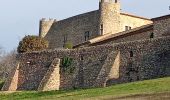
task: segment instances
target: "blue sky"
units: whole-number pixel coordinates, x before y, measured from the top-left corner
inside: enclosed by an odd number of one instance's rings
[[[4,48],[7,51],[14,50],[17,46],[19,41],[26,35],[31,34],[38,35],[39,27],[39,20],[42,18],[54,18],[58,20],[62,19],[79,14],[90,11],[98,9],[98,1],[100,0],[0,0],[0,46]],[[169,8],[170,4],[170,0],[121,0],[122,12],[125,12],[149,18],[151,18],[163,15],[169,14],[170,12]]]

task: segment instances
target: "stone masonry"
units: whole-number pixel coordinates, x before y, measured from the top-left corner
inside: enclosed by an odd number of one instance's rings
[[[48,20],[44,19],[40,21],[40,36],[45,38],[49,41],[50,45],[49,50],[24,53],[18,54],[16,59],[17,59],[14,71],[10,74],[4,85],[2,90],[9,91],[36,90],[43,91],[60,90],[80,88],[104,87],[116,84],[138,81],[158,78],[163,77],[170,76],[170,29],[170,15],[167,15],[151,19],[152,20],[136,16],[123,13],[120,13],[120,0],[101,0],[99,4],[99,10],[97,10],[58,21],[52,19]],[[63,47],[65,42],[70,42],[74,44],[74,49],[63,49]],[[84,41],[84,33],[89,33],[89,40]],[[132,29],[125,31],[125,28],[130,28],[131,27]]]
[[[40,22],[40,31],[39,36],[44,37],[48,40],[50,44],[49,45],[51,49],[58,48],[63,48],[66,43],[68,42],[73,44],[74,45],[80,44],[90,39],[91,39],[107,34],[113,34],[128,30],[125,28],[131,29],[142,26],[147,24],[151,24],[152,22],[151,20],[146,18],[140,17],[137,16],[124,13],[121,13],[120,2],[119,0],[101,0],[99,3],[99,9],[94,11],[89,12],[75,16],[62,20],[56,21],[58,20],[52,19],[47,20],[43,18]]]
[[[39,87],[38,88],[39,91],[43,91],[54,90],[59,90],[60,82],[60,75],[59,70],[60,72],[60,65],[59,67],[60,63],[60,59],[54,59],[52,62],[52,63],[49,68],[47,72],[46,73],[46,74],[40,83]]]
[[[170,66],[169,68],[170,62],[169,60],[170,56],[170,37],[159,37],[161,38],[132,41],[134,42],[121,43],[97,46],[93,47],[81,48],[70,50],[61,50],[57,49],[57,50],[37,52],[21,54],[18,55],[18,61],[20,62],[19,67],[19,72],[18,79],[17,90],[41,90],[45,91],[63,89],[82,88],[99,87],[103,87],[115,84],[122,83],[137,81],[141,80],[152,79],[161,77],[170,76]],[[65,72],[60,69],[60,73],[58,73],[57,62],[53,62],[55,58],[63,59],[65,57],[69,57],[73,59],[73,63],[72,64],[75,68],[73,73]],[[15,84],[14,82],[10,84]]]
[[[16,91],[18,87],[18,82],[19,68],[19,63],[16,62],[16,64],[13,70],[10,74],[8,79],[6,81],[3,87],[2,88],[3,91]]]

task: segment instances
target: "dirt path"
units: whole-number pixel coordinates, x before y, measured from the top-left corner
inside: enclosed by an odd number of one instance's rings
[[[169,93],[165,93],[151,94],[137,95],[129,96],[118,98],[106,99],[109,100],[170,100],[170,91]]]

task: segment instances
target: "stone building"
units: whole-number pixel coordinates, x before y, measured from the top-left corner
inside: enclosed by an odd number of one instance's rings
[[[59,21],[52,19],[47,20],[43,18],[40,22],[40,31],[39,36],[44,37],[50,42],[50,47],[51,49],[58,48],[63,48],[66,43],[68,42],[73,44],[74,45],[80,44],[84,42],[97,37],[100,36],[108,34],[114,34],[120,32],[129,30],[138,27],[148,24],[150,24],[153,22],[149,19],[125,13],[122,13],[120,9],[120,1],[118,0],[101,0],[99,3],[99,9],[97,10],[82,14]]]
[[[170,76],[170,15],[161,16],[153,19],[148,19],[136,16],[123,13],[120,13],[120,2],[117,0],[114,1],[110,0],[101,0],[99,4],[99,10],[94,11],[69,18],[64,20],[58,21],[50,19],[48,21],[44,19],[40,21],[40,36],[45,38],[49,40],[51,50],[47,50],[38,52],[32,52],[28,53],[18,54],[16,63],[14,71],[10,75],[6,81],[4,85],[2,90],[16,91],[17,90],[36,90],[43,91],[56,90],[69,89],[80,88],[103,87],[116,84],[138,81],[157,78],[163,77]],[[74,45],[74,49],[63,49],[63,45],[67,42],[72,42]]]

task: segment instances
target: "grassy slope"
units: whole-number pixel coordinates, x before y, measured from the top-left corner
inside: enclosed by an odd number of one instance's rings
[[[24,100],[22,99],[30,100],[28,99],[35,100],[50,100],[71,100],[90,99],[97,99],[95,100],[106,98],[104,99],[119,97],[132,95],[139,94],[150,94],[154,93],[169,92],[170,94],[170,77],[168,78],[164,78],[152,80],[143,81],[139,82],[130,83],[117,85],[109,87],[103,88],[86,89],[84,90],[80,89],[80,90],[60,91],[42,92],[28,91],[30,92],[22,92],[10,93],[6,94],[4,93],[0,93],[0,100]]]

